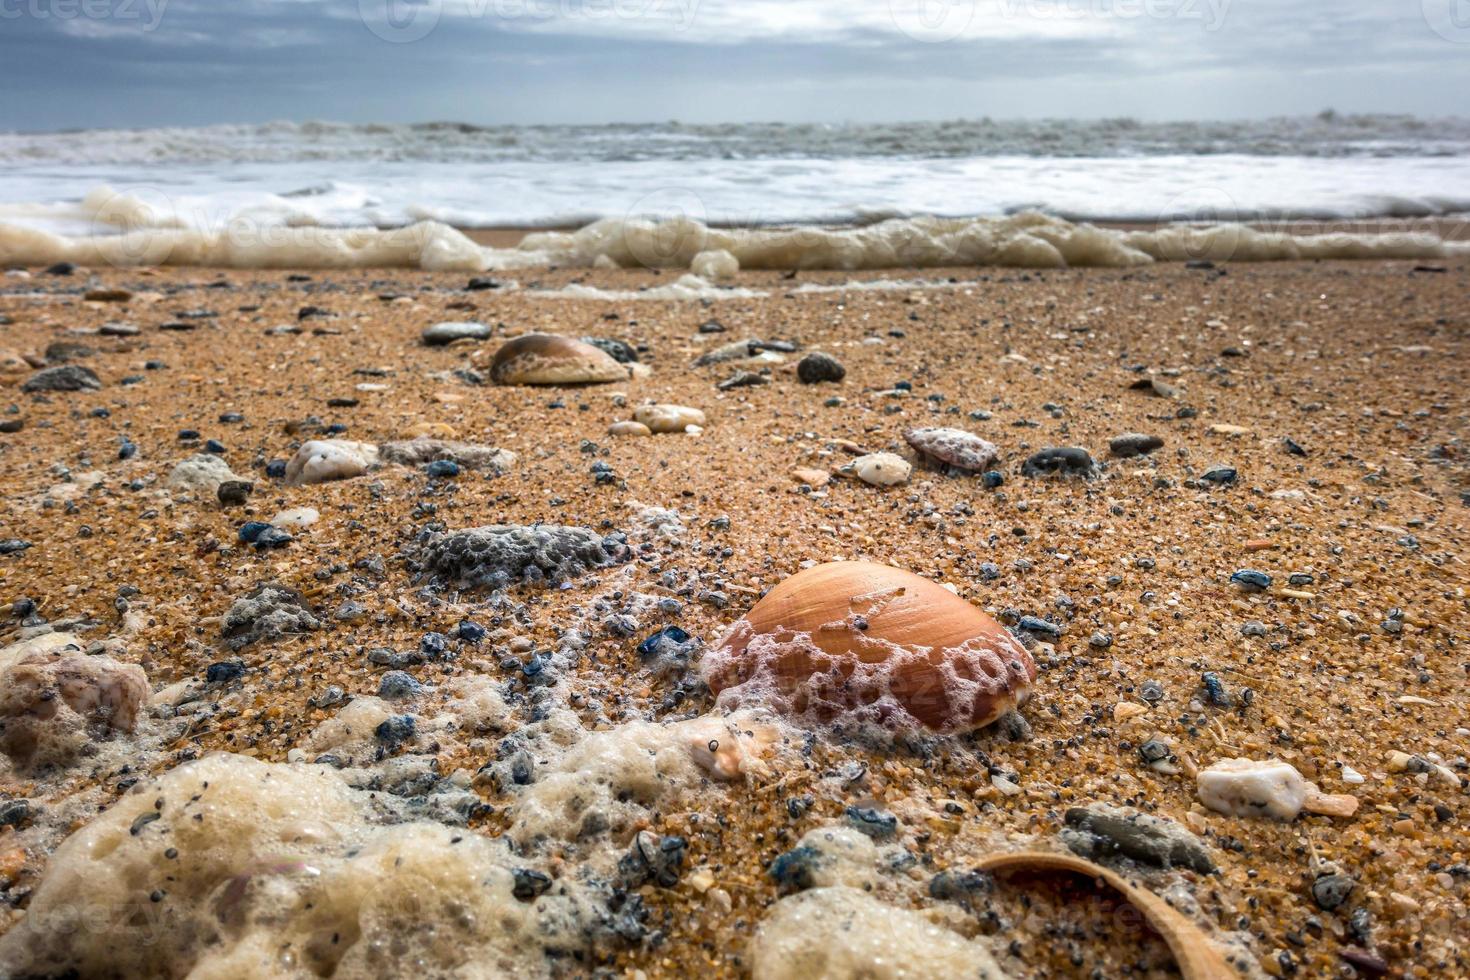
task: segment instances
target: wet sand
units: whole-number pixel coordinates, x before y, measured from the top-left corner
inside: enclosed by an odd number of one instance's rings
[[[671,569],[729,597],[724,607],[682,595],[678,609],[629,638],[598,633],[567,683],[588,727],[711,711],[707,695],[665,710],[666,687],[640,666],[637,640],[668,622],[711,644],[766,590],[807,562],[862,557],[943,581],[1009,624],[1037,615],[1062,627],[1032,649],[1040,670],[1022,742],[997,733],[881,751],[817,735],[805,764],[659,813],[655,831],[688,839],[683,879],[673,887],[642,886],[649,934],[552,972],[739,975],[749,969],[748,942],[779,893],[766,867],[807,832],[859,800],[907,814],[899,840],[915,859],[901,900],[933,908],[926,881],[1007,840],[1054,842],[1066,809],[1101,800],[1180,820],[1202,834],[1221,873],[1129,871],[1157,892],[1187,884],[1204,925],[1241,940],[1266,974],[1370,975],[1380,961],[1401,976],[1467,976],[1470,660],[1466,655],[1470,386],[1470,263],[1337,262],[1032,272],[962,269],[924,273],[943,288],[797,293],[803,283],[847,283],[845,273],[742,273],[735,284],[770,295],[702,303],[538,296],[572,282],[628,291],[673,282],[676,272],[559,270],[521,274],[519,287],[465,292],[465,275],[383,271],[332,273],[92,270],[0,280],[3,346],[39,357],[54,343],[81,343],[102,390],[4,395],[0,418],[24,423],[0,441],[5,537],[31,546],[0,559],[0,601],[33,598],[40,618],[96,641],[124,633],[119,589],[136,614],[123,646],[155,688],[194,677],[224,658],[217,619],[251,586],[273,580],[300,589],[323,613],[327,629],[245,649],[245,677],[206,723],[183,725],[140,764],[152,774],[209,751],[237,752],[278,763],[333,711],[310,704],[329,684],[372,695],[385,671],[362,656],[371,647],[413,648],[424,631],[449,632],[484,596],[426,596],[401,557],[421,527],[544,522],[626,530],[639,504],[678,510],[685,533],[637,555],[632,586],[656,594]],[[428,421],[519,456],[508,475],[432,482],[405,466],[338,483],[288,488],[264,475],[266,461],[289,458],[315,417],[353,439],[382,443]],[[562,391],[472,384],[462,372],[478,344],[425,348],[419,332],[442,320],[481,320],[501,338],[535,330],[636,344],[649,378]],[[1014,976],[1159,973],[1163,956],[1133,932],[1024,903],[1002,883],[990,917],[969,919]],[[1360,798],[1356,817],[1301,816],[1293,824],[1223,816],[1200,807],[1189,769],[1234,756],[1284,758],[1326,791]],[[814,493],[792,480],[794,468],[838,469],[857,449],[907,451],[901,432],[917,424],[964,427],[1001,447],[1003,487],[917,468],[909,485],[883,489],[841,476]],[[482,655],[417,670],[425,680],[496,669],[518,635],[551,646],[595,588],[513,590],[528,616],[495,627]],[[744,365],[691,366],[699,352],[747,336],[831,352],[848,370],[842,384],[798,384],[791,354],[760,387],[715,388]],[[162,478],[208,438],[257,489],[246,507],[161,499]],[[702,434],[614,439],[606,429],[644,399],[699,407],[709,418]],[[0,829],[0,895],[18,924],[49,854]],[[1076,445],[1107,464],[1098,480],[1024,479],[1019,463],[1039,448]],[[237,542],[239,524],[305,505],[322,515],[283,550],[257,553]],[[1331,912],[1313,902],[1316,860],[1356,879],[1349,901]],[[492,813],[475,816],[470,832],[497,834],[515,812],[515,790],[475,784]],[[1165,446],[1144,459],[1109,459],[1108,440],[1130,431],[1161,436]],[[1138,746],[1154,738],[1170,744],[1183,771],[1165,776],[1143,765]],[[4,791],[48,808],[47,781],[11,770]],[[1391,767],[1391,751],[1439,761],[1461,781]],[[1249,594],[1229,581],[1240,568],[1271,574],[1272,588]],[[120,773],[101,766],[81,778],[119,793]],[[348,599],[368,607],[356,623],[326,615]],[[1231,704],[1208,703],[1204,673],[1221,679]],[[1178,390],[1169,398],[1130,388],[1151,376]],[[439,766],[475,770],[489,760],[464,751]],[[97,336],[110,320],[137,324],[136,337]],[[1234,487],[1200,481],[1222,465],[1239,470]],[[127,302],[85,302],[84,292],[124,289]],[[980,757],[1021,788],[1001,792]],[[1165,692],[1152,706],[1139,693],[1151,680]],[[95,489],[65,485],[95,471]],[[595,460],[616,476],[598,484]]]

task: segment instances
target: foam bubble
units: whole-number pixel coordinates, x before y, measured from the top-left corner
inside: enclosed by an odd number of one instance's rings
[[[920,913],[888,905],[852,887],[831,886],[811,889],[778,901],[760,926],[753,945],[752,973],[756,980],[805,980],[812,977],[863,977],[875,980],[928,977],[969,977],[1001,980],[1005,975],[984,945],[930,920]]]

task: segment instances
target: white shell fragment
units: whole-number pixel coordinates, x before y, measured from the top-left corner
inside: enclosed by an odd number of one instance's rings
[[[1227,815],[1247,817],[1257,816],[1286,821],[1293,820],[1303,810],[1335,816],[1350,816],[1357,810],[1358,800],[1351,796],[1322,794],[1316,785],[1308,781],[1290,764],[1279,760],[1226,759],[1215,763],[1198,774],[1197,787],[1200,800],[1208,808]]]
[[[902,484],[908,481],[912,472],[912,466],[907,460],[893,453],[880,452],[864,455],[854,460],[849,466],[851,473],[864,482],[876,486],[893,486]]]
[[[707,424],[704,412],[694,408],[672,404],[644,404],[636,407],[633,420],[645,426],[653,433],[682,433],[687,431],[691,425],[702,429]]]
[[[372,444],[347,440],[312,440],[303,444],[292,459],[287,463],[286,480],[287,485],[315,484],[360,476],[378,461],[378,448]]]

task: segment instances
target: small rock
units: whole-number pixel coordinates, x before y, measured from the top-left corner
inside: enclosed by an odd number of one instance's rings
[[[1356,883],[1350,876],[1334,873],[1319,876],[1312,884],[1311,889],[1313,900],[1323,910],[1332,911],[1338,908],[1346,902]]]
[[[412,698],[417,696],[423,691],[423,685],[411,675],[403,671],[391,670],[384,674],[380,681],[379,690],[379,696],[385,700],[400,700]]]
[[[1160,437],[1138,433],[1126,433],[1110,440],[1109,448],[1112,455],[1119,458],[1129,458],[1148,454],[1162,447],[1164,443]]]
[[[1021,475],[1034,478],[1055,474],[1080,477],[1090,479],[1098,474],[1099,469],[1088,452],[1080,447],[1046,448],[1027,458],[1022,465]]]
[[[1062,838],[1067,847],[1086,859],[1103,860],[1120,855],[1161,868],[1185,867],[1202,874],[1212,874],[1216,866],[1206,844],[1187,829],[1171,820],[1098,803],[1066,810]]]
[[[1258,571],[1249,569],[1242,569],[1232,574],[1230,581],[1246,592],[1259,592],[1268,589],[1272,583],[1271,575]]]
[[[976,435],[961,429],[938,427],[922,427],[908,430],[904,434],[905,441],[918,452],[923,460],[939,467],[950,467],[965,472],[982,472],[993,466],[998,456],[999,450],[994,444]]]
[[[222,637],[230,650],[238,650],[260,641],[271,641],[287,635],[303,633],[320,629],[322,624],[316,618],[303,595],[296,590],[272,582],[258,587],[232,604],[222,620]]]
[[[698,409],[672,404],[644,404],[636,407],[634,413],[634,421],[643,424],[653,433],[682,433],[687,431],[691,425],[702,429],[706,424],[705,414]]]
[[[1177,389],[1158,378],[1149,377],[1134,381],[1128,387],[1132,390],[1144,391],[1156,397],[1171,398],[1177,396]]]
[[[720,382],[716,386],[718,390],[725,391],[743,387],[748,387],[765,385],[770,383],[770,379],[764,375],[746,371],[739,371],[734,375]]]
[[[36,372],[20,386],[24,392],[41,392],[45,391],[70,392],[102,389],[102,383],[96,374],[88,368],[80,365],[69,364],[45,369]]]
[[[378,460],[379,448],[367,443],[336,439],[306,441],[286,465],[285,478],[288,485],[307,485],[352,478],[363,475]]]
[[[639,437],[652,435],[652,429],[640,422],[628,420],[615,422],[608,427],[608,434],[614,436],[628,436]]]
[[[309,507],[299,507],[279,511],[271,519],[269,523],[275,527],[296,530],[302,530],[316,523],[320,518],[319,510]]]
[[[830,483],[831,475],[828,471],[810,468],[799,468],[792,471],[792,476],[795,481],[814,488],[820,488]]]
[[[444,346],[461,339],[484,340],[491,337],[492,331],[488,325],[476,322],[441,322],[426,328],[421,335],[422,342],[428,346]]]
[[[835,358],[822,352],[811,352],[802,358],[797,367],[798,380],[806,385],[825,382],[841,382],[846,374],[846,368]]]
[[[219,483],[216,491],[219,502],[225,506],[241,506],[247,502],[254,488],[254,484],[248,481],[236,480],[224,480]]]

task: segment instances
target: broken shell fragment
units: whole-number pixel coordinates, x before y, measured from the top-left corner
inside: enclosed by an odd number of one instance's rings
[[[1316,785],[1308,781],[1290,764],[1279,760],[1258,761],[1238,758],[1219,761],[1199,773],[1197,782],[1200,801],[1212,810],[1232,816],[1262,816],[1285,821],[1293,820],[1302,811],[1349,818],[1356,812],[1359,800],[1348,794],[1322,794]]]
[[[893,486],[902,484],[908,481],[912,472],[912,466],[908,461],[893,453],[881,452],[869,454],[859,457],[843,468],[864,482],[876,486]]]
[[[495,383],[505,385],[567,385],[604,383],[629,380],[629,371],[606,352],[584,342],[556,335],[532,333],[511,340],[496,350],[489,362],[490,377]]]
[[[895,728],[920,728],[947,734],[981,728],[1026,702],[1037,670],[1027,650],[991,617],[938,584],[903,570],[866,562],[840,562],[813,566],[782,581],[740,620],[705,659],[706,680],[723,702],[768,704],[785,713],[825,722],[841,719],[870,720]]]
[[[962,429],[939,427],[913,428],[904,433],[905,440],[920,454],[922,459],[936,466],[948,466],[967,472],[981,472],[992,468],[998,456],[998,449],[993,443]]]

